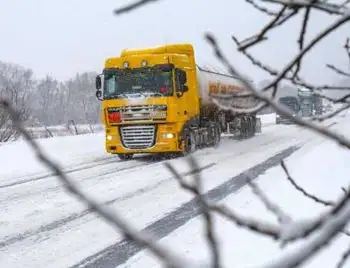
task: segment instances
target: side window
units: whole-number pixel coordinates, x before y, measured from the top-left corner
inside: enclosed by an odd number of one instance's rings
[[[115,76],[111,76],[106,82],[107,82],[106,84],[107,92],[110,94],[114,93],[116,90],[116,81]]]

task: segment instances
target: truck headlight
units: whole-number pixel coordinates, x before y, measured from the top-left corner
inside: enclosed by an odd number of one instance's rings
[[[106,139],[110,141],[114,138],[110,135],[107,135],[106,138]]]
[[[172,133],[163,133],[162,136],[164,138],[171,139],[175,137],[176,136]]]

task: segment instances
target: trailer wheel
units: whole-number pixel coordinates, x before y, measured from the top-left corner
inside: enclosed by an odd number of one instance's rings
[[[246,138],[247,130],[246,132],[247,128],[247,123],[246,118],[242,117],[244,118],[241,118],[240,131],[241,132],[240,135],[240,139],[242,140]]]
[[[249,138],[253,137],[254,135],[254,131],[253,118],[251,117],[248,118],[249,126]]]
[[[132,159],[133,155],[134,154],[118,154],[119,159],[122,160],[128,160]]]
[[[255,136],[256,132],[257,125],[257,121],[255,115],[253,118],[252,116],[252,136]]]
[[[220,125],[215,125],[214,128],[214,135],[213,146],[215,147],[220,143],[221,137],[221,133],[220,129],[221,131]]]
[[[219,111],[221,112],[218,112],[217,117],[217,121],[220,127],[220,133],[222,133],[226,132],[227,127],[226,116],[224,112],[223,111]]]

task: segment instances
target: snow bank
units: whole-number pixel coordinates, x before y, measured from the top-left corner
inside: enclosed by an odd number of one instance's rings
[[[286,160],[287,165],[296,182],[308,191],[326,200],[334,200],[342,194],[341,187],[348,185],[350,170],[350,152],[329,141],[320,138],[316,138],[308,143],[301,149]],[[266,264],[272,259],[277,258],[301,244],[299,243],[282,250],[275,242],[268,238],[252,233],[233,224],[219,217],[215,217],[215,229],[220,245],[224,267],[254,267]],[[307,218],[326,210],[324,206],[318,204],[299,193],[285,178],[285,174],[279,166],[269,170],[256,181],[270,199],[277,203],[290,215],[295,219]],[[192,259],[209,261],[209,253],[204,233],[204,226],[201,218],[197,217],[159,242],[182,255]],[[222,202],[241,214],[270,221],[276,222],[275,217],[269,213],[248,187],[244,187],[237,195],[232,195]],[[344,250],[348,248],[349,240],[344,236],[339,236],[334,242],[303,267],[334,267],[340,258]],[[161,267],[160,263],[147,251],[143,251],[131,258],[123,267]],[[338,125],[332,128],[347,135],[350,130],[350,126]]]
[[[55,137],[58,136],[70,136],[78,134],[81,135],[81,134],[94,133],[103,131],[103,125],[94,125],[82,124],[81,124],[74,125],[66,125],[48,126],[47,128],[43,127],[28,127],[27,129],[31,135],[33,139],[44,138],[50,138],[51,136],[50,134]]]
[[[50,139],[39,139],[37,140],[47,154],[59,164],[65,167],[70,167],[76,165],[94,161],[108,157],[108,156],[104,148],[104,133],[99,133],[97,134],[88,134],[73,136],[67,136],[57,137]],[[0,176],[1,178],[13,176],[20,177],[36,173],[47,172],[47,168],[37,161],[33,152],[29,147],[24,140],[19,140],[14,142],[6,143],[0,146]]]

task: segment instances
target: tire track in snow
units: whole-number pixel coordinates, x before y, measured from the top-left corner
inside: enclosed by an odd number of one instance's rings
[[[124,171],[132,170],[152,165],[156,165],[166,161],[162,158],[155,159],[149,156],[143,156],[134,160],[124,162],[120,162],[115,160],[88,166],[71,169],[64,172],[67,174],[72,174],[94,169],[95,168],[100,168],[114,163],[123,165],[120,167],[115,167],[102,171],[98,171],[98,174],[91,175],[91,174],[79,177],[79,181],[85,181],[94,179],[119,172]],[[0,203],[4,204],[9,202],[18,200],[32,196],[38,194],[44,190],[47,194],[51,192],[55,192],[60,189],[64,189],[62,185],[56,186],[48,186],[44,189],[37,190],[25,192],[18,194],[14,194],[3,199],[0,198]],[[45,175],[8,184],[0,185],[0,190],[11,187],[15,186],[19,186],[28,183],[30,183],[50,178],[57,180],[56,176],[52,174],[45,174]]]
[[[119,162],[119,161],[115,159],[105,158],[105,159],[90,161],[83,164],[80,164],[75,167],[66,169],[64,169],[65,174],[66,173],[72,173],[93,168],[98,167],[109,164]],[[17,181],[4,184],[0,185],[0,189],[15,186],[32,182],[38,181],[49,178],[55,176],[51,173],[47,174],[46,174],[38,176],[33,176],[25,178],[23,178]],[[100,163],[95,163],[98,162]]]
[[[61,227],[74,221],[82,218],[92,213],[88,209],[82,211],[68,215],[68,216],[41,226],[41,227],[34,229],[28,230],[19,234],[6,237],[0,243],[0,248],[6,247],[23,240],[29,238],[38,236],[43,237],[46,232],[49,232]],[[120,202],[126,201],[135,197],[141,194],[146,193],[160,187],[166,183],[174,179],[170,176],[157,182],[142,188],[137,189],[137,190],[115,198],[102,203],[102,205],[109,205]],[[215,166],[219,163],[234,158],[244,155],[252,153],[253,152],[244,150],[227,158],[227,156],[223,157],[219,157],[216,161],[205,165],[198,170],[203,171]],[[101,176],[110,174],[126,170],[132,170],[138,167],[149,166],[154,164],[151,160],[151,164],[148,160],[145,164],[129,167],[123,169],[113,170],[109,170],[92,177],[80,179],[82,180],[95,178]],[[259,150],[263,149],[264,147],[269,146],[281,140],[285,139],[285,137],[280,137],[271,139],[259,144]],[[188,176],[197,172],[199,172],[195,170],[191,170],[186,172],[182,173],[183,176]],[[167,160],[163,161],[161,157],[160,159],[155,161],[154,165],[158,165]],[[58,188],[62,188],[62,186],[58,186],[47,189],[50,190],[57,190]],[[249,141],[249,139],[243,141]]]
[[[51,231],[60,227],[68,223],[81,218],[92,213],[93,213],[89,208],[78,213],[73,213],[67,217],[63,218],[42,226],[40,228],[33,230],[29,230],[23,233],[13,236],[5,238],[4,240],[0,242],[0,249],[20,241],[39,234],[39,233],[43,233]],[[153,190],[157,188],[168,181],[173,180],[169,176],[168,178],[161,180],[154,184],[143,188],[141,188],[136,191],[117,197],[106,202],[102,203],[102,205],[110,205],[117,202],[127,201],[125,200],[131,199],[143,193]],[[192,170],[181,174],[184,176],[188,176],[210,168],[218,164],[216,163],[211,163],[199,168],[199,170]]]
[[[277,154],[241,173],[209,191],[204,195],[208,200],[216,202],[221,200],[231,194],[236,192],[244,186],[249,178],[253,180],[263,173],[267,170],[279,164],[281,160],[289,156],[302,147],[292,146]],[[133,256],[144,249],[136,243],[126,239],[123,240],[85,259],[81,262],[71,267],[72,268],[84,267],[85,268],[113,268],[124,263]],[[193,198],[176,209],[167,215],[144,228],[141,232],[146,232],[152,234],[154,238],[158,240],[166,236],[200,214],[197,198]]]

